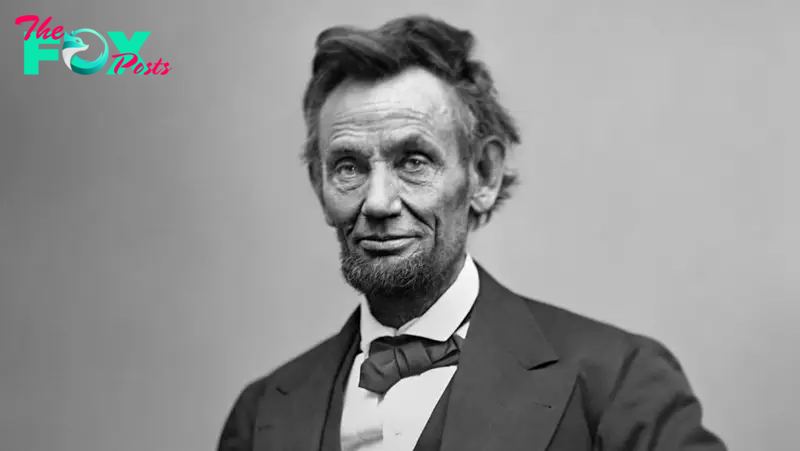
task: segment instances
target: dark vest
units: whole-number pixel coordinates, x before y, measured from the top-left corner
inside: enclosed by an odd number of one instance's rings
[[[341,437],[340,432],[345,390],[350,371],[358,351],[360,340],[359,333],[351,344],[347,354],[339,368],[329,402],[321,445],[321,451],[341,451]],[[446,388],[433,411],[413,451],[439,451],[441,444],[448,402],[452,383],[452,379]]]

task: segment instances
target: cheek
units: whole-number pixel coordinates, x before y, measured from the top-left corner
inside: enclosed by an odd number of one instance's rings
[[[354,222],[359,213],[362,202],[360,190],[355,190],[350,192],[344,193],[331,187],[323,187],[322,194],[324,207],[329,217],[337,224],[346,224]]]
[[[440,210],[447,213],[450,217],[454,219],[458,217],[467,210],[469,203],[469,183],[466,174],[461,174],[457,177],[453,177],[443,184],[441,192],[442,196]]]
[[[431,221],[431,225],[437,229],[436,233],[441,236],[454,234],[461,227],[467,223],[469,206],[468,191],[468,185],[462,180],[457,180],[449,183],[444,183],[439,187],[433,188],[416,193],[415,200],[416,210]]]
[[[448,197],[447,202],[441,210],[439,225],[443,228],[442,234],[452,238],[459,236],[463,230],[468,229],[469,202],[467,196],[467,187],[464,183],[463,186],[459,186],[457,190]]]

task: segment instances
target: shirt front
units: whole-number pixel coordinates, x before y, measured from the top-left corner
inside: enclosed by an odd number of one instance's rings
[[[477,268],[471,256],[467,255],[464,265],[455,281],[425,314],[396,329],[382,325],[372,315],[365,299],[360,301],[360,325],[361,339],[359,352],[356,356],[349,374],[345,393],[341,427],[342,451],[412,451],[437,403],[456,370],[456,365],[429,370],[419,375],[403,378],[382,396],[359,387],[360,367],[368,355],[371,342],[380,337],[406,334],[444,342],[454,334],[466,339],[469,322],[463,322],[478,296],[479,288],[479,278]]]

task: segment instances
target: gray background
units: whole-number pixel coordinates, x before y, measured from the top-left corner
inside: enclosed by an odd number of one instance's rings
[[[525,141],[512,160],[524,182],[508,206],[472,240],[471,253],[503,282],[518,291],[659,339],[677,353],[705,406],[707,424],[738,450],[790,449],[797,432],[798,314],[800,259],[798,192],[799,19],[797,2],[716,0],[626,1],[377,1],[205,2],[145,0],[125,1],[5,1],[0,6],[2,120],[0,126],[0,449],[17,451],[196,450],[213,448],[224,416],[244,384],[337,330],[356,303],[356,296],[339,278],[335,236],[325,225],[298,158],[304,134],[299,106],[317,33],[329,25],[345,23],[374,26],[402,13],[429,12],[476,32],[480,55],[493,69],[502,98],[520,122]],[[35,13],[69,29],[153,31],[139,54],[150,62],[164,57],[175,69],[166,76],[73,75],[61,61],[41,63],[41,75],[22,75],[24,26],[13,25],[15,17]],[[87,60],[98,56],[97,45],[82,55]]]

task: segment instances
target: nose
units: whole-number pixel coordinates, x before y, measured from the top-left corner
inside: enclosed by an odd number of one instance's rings
[[[383,165],[376,165],[373,169],[369,182],[368,190],[362,208],[362,213],[366,216],[378,219],[399,215],[401,211],[401,201],[398,195],[398,183],[387,168]]]

